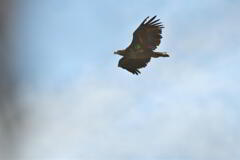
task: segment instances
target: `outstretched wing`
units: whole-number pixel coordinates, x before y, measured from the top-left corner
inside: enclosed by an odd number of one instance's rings
[[[150,62],[150,59],[152,58],[140,59],[132,59],[124,57],[120,59],[118,65],[118,66],[123,68],[134,74],[138,74],[136,75],[140,74],[140,71],[138,69],[145,67],[146,67],[148,62]]]
[[[148,20],[147,22],[148,17],[143,21],[133,34],[133,38],[132,42],[128,48],[140,49],[146,49],[155,50],[160,43],[162,38],[162,28],[164,28],[161,22],[159,22],[160,19],[155,20],[156,16],[155,16]]]

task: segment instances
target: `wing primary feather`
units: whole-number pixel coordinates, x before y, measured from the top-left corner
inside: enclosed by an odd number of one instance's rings
[[[154,21],[149,24],[153,25],[161,19],[158,19]]]
[[[159,22],[157,23],[152,24],[154,25],[161,25],[163,23]]]
[[[161,27],[165,28],[164,27],[160,21],[159,23],[152,24],[154,25],[152,26],[157,26],[161,28]]]
[[[152,17],[146,24],[147,25],[151,23],[156,17],[156,16]]]
[[[150,16],[146,17],[143,21],[140,26],[144,24],[149,17]]]
[[[164,24],[163,26],[162,23],[157,23],[152,26],[154,26],[161,27],[159,28],[164,28]]]

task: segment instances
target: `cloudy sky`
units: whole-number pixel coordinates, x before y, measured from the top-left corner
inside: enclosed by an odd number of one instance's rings
[[[176,0],[150,0],[114,1],[106,0],[102,1],[92,0],[48,0],[36,1],[21,0],[17,5],[14,33],[15,49],[18,53],[16,63],[19,82],[18,89],[18,98],[25,120],[22,132],[19,136],[21,147],[20,151],[22,160],[227,160],[240,160],[240,103],[238,97],[240,93],[239,81],[240,37],[240,1],[234,0],[204,0],[200,1]],[[158,51],[166,51],[170,53],[170,58],[153,59],[147,67],[141,70],[142,74],[137,76],[117,67],[120,57],[113,54],[115,50],[122,49],[128,46],[132,39],[132,33],[145,17],[158,15],[165,27],[163,31],[163,39]]]

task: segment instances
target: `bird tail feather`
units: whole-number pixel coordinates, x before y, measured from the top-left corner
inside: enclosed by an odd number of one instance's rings
[[[153,52],[153,53],[152,57],[156,58],[161,57],[169,57],[169,54],[166,52]]]

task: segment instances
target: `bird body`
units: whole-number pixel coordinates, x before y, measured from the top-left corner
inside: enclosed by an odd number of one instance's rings
[[[123,56],[119,61],[118,66],[129,71],[130,72],[137,75],[141,73],[138,69],[145,67],[146,67],[148,62],[150,62],[151,58],[165,57],[169,57],[169,55],[165,52],[154,52],[154,51],[160,43],[162,38],[162,28],[164,28],[159,19],[155,20],[153,20],[157,17],[155,16],[148,21],[146,20],[150,17],[148,17],[143,21],[133,34],[133,38],[132,42],[126,49],[122,50],[118,50],[118,51],[114,53]]]
[[[151,53],[142,49],[137,49],[139,50],[133,50],[127,53],[125,57],[127,58],[136,59],[140,59],[147,58],[152,55],[151,54]]]

